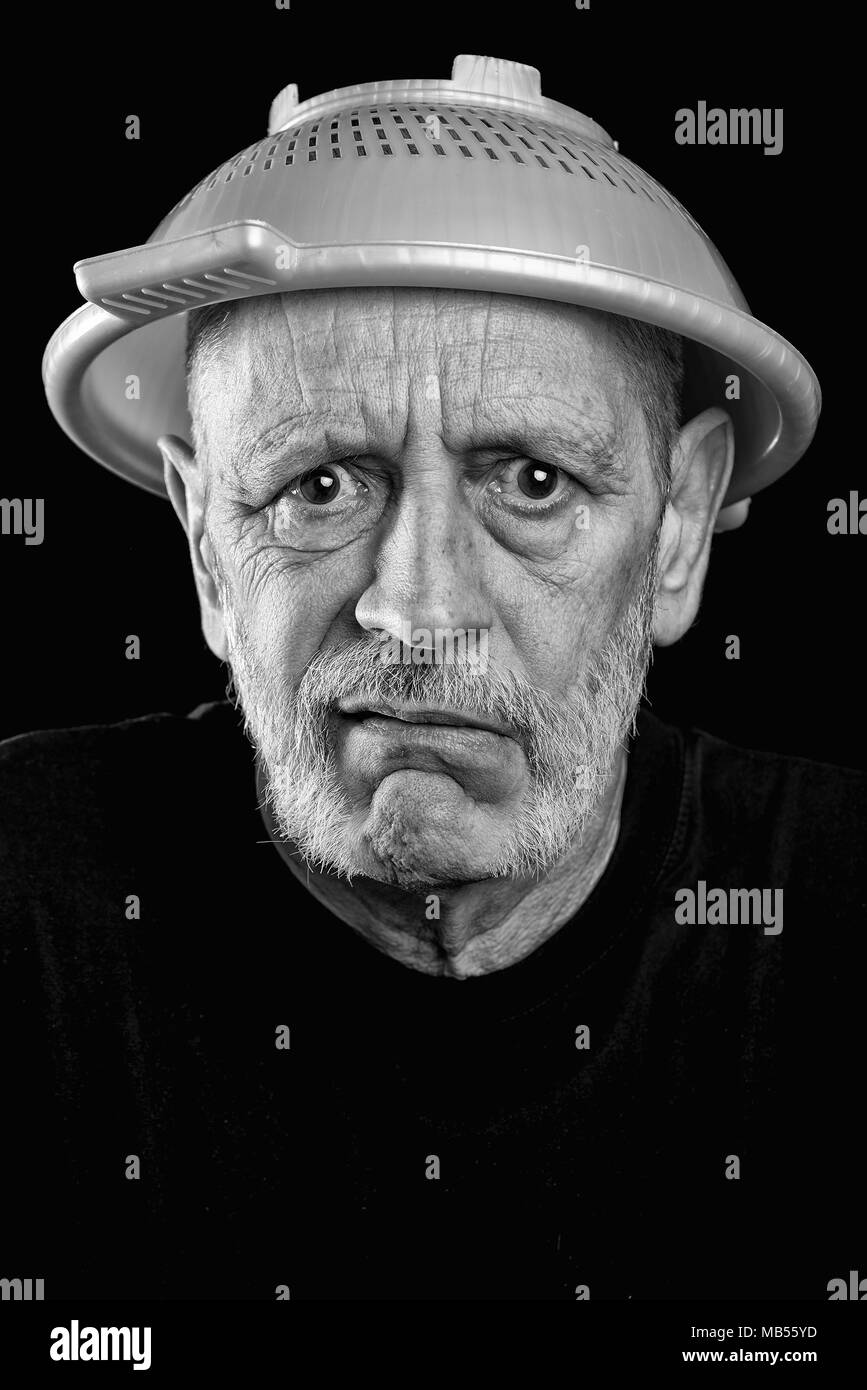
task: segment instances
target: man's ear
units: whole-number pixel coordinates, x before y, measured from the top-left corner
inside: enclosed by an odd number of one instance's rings
[[[721,408],[710,408],[695,417],[682,428],[674,451],[670,499],[664,515],[658,555],[658,579],[654,618],[654,642],[662,646],[673,644],[688,630],[697,615],[707,568],[712,537],[729,483],[734,460],[734,433],[730,418]]]
[[[187,536],[191,561],[199,600],[203,633],[210,649],[221,660],[226,660],[228,647],[211,546],[204,528],[204,495],[201,472],[194,453],[188,443],[176,436],[163,435],[157,441],[164,463],[164,479],[169,498]]]

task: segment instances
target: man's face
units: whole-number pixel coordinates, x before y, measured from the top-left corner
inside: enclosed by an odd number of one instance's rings
[[[314,864],[414,888],[547,871],[583,831],[601,799],[638,702],[648,662],[659,500],[639,409],[632,400],[605,317],[569,306],[474,292],[366,289],[258,298],[238,305],[219,349],[200,363],[192,395],[199,453],[206,480],[205,556],[215,574],[230,664],[250,731],[267,772],[270,802],[281,830]],[[465,648],[438,645],[437,632],[475,633]]]

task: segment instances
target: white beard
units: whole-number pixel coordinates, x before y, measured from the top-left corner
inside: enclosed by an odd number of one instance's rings
[[[434,665],[393,664],[382,660],[381,638],[375,633],[336,649],[317,652],[293,692],[277,676],[264,672],[234,613],[228,593],[221,592],[233,683],[244,714],[246,731],[261,757],[266,780],[266,796],[279,832],[311,866],[346,878],[361,874],[410,887],[439,886],[443,880],[426,876],[424,866],[382,862],[377,873],[376,829],[365,814],[352,806],[340,779],[330,739],[329,719],[338,701],[349,698],[369,703],[420,702],[490,717],[518,728],[529,771],[529,786],[508,833],[481,878],[544,875],[585,832],[614,774],[618,750],[632,731],[652,654],[652,621],[656,571],[654,541],[638,592],[620,622],[598,651],[588,655],[583,674],[561,701],[490,662],[484,672],[467,660]]]

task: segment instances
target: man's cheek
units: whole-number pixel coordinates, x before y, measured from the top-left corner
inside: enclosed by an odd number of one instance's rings
[[[510,624],[509,632],[520,658],[522,671],[533,685],[552,691],[562,690],[564,681],[573,679],[586,655],[598,649],[607,636],[616,604],[609,576],[594,572],[584,564],[573,571],[568,580],[554,588],[536,589],[522,608],[519,622]]]
[[[308,663],[322,644],[325,626],[315,608],[293,584],[282,581],[258,589],[248,600],[243,616],[249,644],[260,667],[296,686]]]
[[[262,641],[289,651],[293,666],[298,666],[298,654],[303,653],[302,670],[317,651],[358,639],[359,632],[353,613],[365,582],[351,547],[341,552],[342,564],[332,555],[300,563],[288,560],[285,553],[277,553],[256,577],[246,598],[246,603]]]
[[[622,543],[615,554],[606,554],[605,561],[587,575],[581,587],[580,600],[576,595],[576,607],[581,623],[581,647],[584,652],[598,650],[623,619],[636,597],[644,576],[646,564],[646,543],[643,538],[632,536],[627,543]]]

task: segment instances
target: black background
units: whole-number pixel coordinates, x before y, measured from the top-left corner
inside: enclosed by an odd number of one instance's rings
[[[827,533],[828,501],[864,489],[858,325],[860,140],[849,55],[858,45],[841,7],[784,4],[777,0],[709,5],[591,0],[590,11],[577,11],[571,0],[535,5],[329,5],[297,0],[284,12],[268,1],[222,6],[185,3],[35,10],[13,45],[6,77],[13,78],[18,60],[29,75],[28,120],[38,111],[39,133],[8,153],[27,198],[13,232],[25,235],[24,266],[6,281],[22,308],[5,319],[15,393],[7,402],[7,428],[1,494],[45,498],[45,539],[41,547],[2,537],[4,677],[0,736],[35,728],[116,720],[154,710],[182,711],[224,693],[226,676],[204,644],[183,536],[168,503],[125,483],[79,452],[55,424],[43,397],[39,372],[40,354],[56,325],[81,303],[71,270],[75,260],[142,243],[175,201],[216,165],[263,135],[273,95],[295,80],[302,100],[337,86],[395,77],[449,76],[456,53],[475,53],[514,59],[540,68],[543,93],[591,115],[619,142],[622,153],[655,176],[684,203],[720,248],[755,313],[803,351],[823,385],[824,409],[816,438],[798,467],[754,500],[747,526],[715,539],[702,613],[679,646],[658,653],[648,692],[658,715],[698,725],[736,742],[851,765],[864,763],[859,658],[862,538]],[[674,139],[675,111],[704,100],[711,106],[784,108],[784,151],[775,157],[754,146],[679,146]],[[142,660],[125,660],[125,636],[141,637]],[[741,660],[725,659],[727,635],[741,637]],[[129,114],[141,117],[141,140],[124,138]]]

